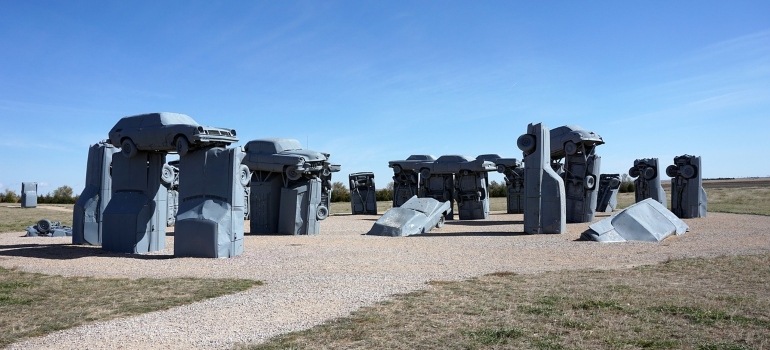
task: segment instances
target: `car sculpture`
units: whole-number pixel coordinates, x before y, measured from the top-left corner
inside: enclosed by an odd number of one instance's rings
[[[184,114],[161,112],[124,117],[116,123],[109,133],[109,139],[111,144],[116,147],[120,147],[123,154],[128,157],[134,157],[138,151],[160,151],[175,152],[182,156],[186,155],[191,150],[202,148],[208,146],[226,146],[232,143],[239,142],[234,129],[217,128],[200,125],[190,117]]]
[[[245,146],[245,150],[247,154],[246,158],[243,162],[248,162],[251,170],[284,173],[289,180],[297,180],[304,176],[311,177],[320,175],[327,178],[334,170],[338,170],[338,166],[331,164],[328,160],[329,154],[311,150],[303,149],[299,141],[294,139],[282,138],[270,138],[250,141]]]
[[[434,228],[440,228],[444,225],[445,219],[445,214],[449,212],[450,208],[450,202],[441,202],[432,198],[420,198],[414,196],[399,207],[392,208],[376,221],[372,228],[367,234],[370,235],[393,236],[407,236],[426,233],[430,231]]]
[[[485,172],[496,171],[496,166],[494,162],[482,159],[475,159],[469,156],[459,155],[444,155],[431,162],[425,162],[420,164],[420,175],[424,178],[428,178],[433,173],[439,174],[458,173],[462,173],[466,175],[471,172]]]
[[[568,155],[572,155],[578,152],[581,146],[589,148],[593,146],[604,144],[603,139],[596,133],[583,129],[579,126],[571,125],[566,125],[550,130],[551,159],[561,159]],[[590,152],[583,152],[587,154]]]
[[[394,174],[398,175],[404,170],[418,170],[419,165],[435,161],[437,159],[432,155],[410,155],[406,160],[402,160],[390,161],[388,166],[394,170]]]

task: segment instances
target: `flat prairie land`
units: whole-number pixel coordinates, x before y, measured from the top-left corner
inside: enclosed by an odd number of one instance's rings
[[[539,349],[624,348],[762,349],[770,347],[770,293],[766,287],[770,280],[770,215],[733,214],[710,211],[706,218],[685,219],[690,232],[658,242],[597,243],[578,240],[590,223],[567,224],[567,232],[559,235],[524,235],[522,214],[505,214],[505,199],[494,199],[498,204],[487,220],[453,220],[427,234],[409,237],[378,237],[365,235],[379,216],[338,213],[322,221],[319,236],[245,235],[243,255],[220,259],[174,258],[174,239],[183,232],[167,235],[164,250],[146,254],[109,253],[97,247],[72,245],[69,237],[24,237],[19,231],[0,233],[0,314],[27,316],[22,323],[0,320],[0,333],[8,334],[38,327],[32,332],[3,339],[10,349],[141,348],[195,349],[244,347],[271,348],[535,348]],[[754,182],[749,185],[708,188],[711,208],[721,201],[745,214],[770,197]],[[120,294],[120,302],[108,301],[117,308],[75,309],[73,305],[107,297]],[[45,323],[51,313],[63,313],[62,321],[85,314],[83,323]],[[65,310],[44,306],[42,299],[54,300],[59,293]],[[179,301],[172,300],[174,284],[190,291]],[[216,289],[206,280],[217,279],[214,284],[231,283],[231,287]],[[165,300],[148,303],[146,293]],[[167,286],[156,292],[145,284]],[[141,282],[131,287],[121,287],[132,280]],[[334,203],[349,211],[350,203]],[[123,310],[139,310],[139,314],[123,314]],[[597,213],[596,222],[611,214]],[[7,208],[13,214],[24,212],[19,208]],[[48,211],[70,214],[61,208]],[[110,292],[96,296],[99,288]],[[198,297],[187,296],[196,288]]]

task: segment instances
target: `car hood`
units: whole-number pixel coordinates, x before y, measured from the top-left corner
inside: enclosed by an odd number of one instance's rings
[[[328,159],[323,153],[311,150],[302,149],[304,150],[287,150],[277,154],[279,155],[286,156],[290,156],[301,157],[305,159],[305,161],[324,161]]]

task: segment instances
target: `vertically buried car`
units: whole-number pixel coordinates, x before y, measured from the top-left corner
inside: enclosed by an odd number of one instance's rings
[[[123,117],[109,132],[110,143],[116,147],[120,147],[123,154],[128,157],[133,157],[139,151],[162,151],[175,152],[182,156],[191,150],[209,146],[226,146],[238,141],[235,130],[231,129],[202,126],[190,117],[184,114],[162,112]]]
[[[251,170],[284,173],[287,179],[294,181],[299,179],[303,176],[316,176],[327,177],[333,171],[338,171],[338,166],[333,166],[328,160],[330,154],[303,149],[298,140],[285,138],[270,138],[249,141],[244,147],[247,155],[243,163],[248,163]]]

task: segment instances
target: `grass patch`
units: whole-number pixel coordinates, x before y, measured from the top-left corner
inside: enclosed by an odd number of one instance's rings
[[[206,279],[186,278],[164,279],[141,279],[73,277],[52,276],[0,268],[0,347],[4,346],[28,337],[40,336],[55,331],[88,323],[165,309],[227,294],[243,291],[257,285],[262,285],[259,281],[239,279]]]
[[[684,348],[699,349],[765,349],[770,341],[770,292],[766,287],[770,281],[770,254],[750,256],[671,260],[657,265],[640,267],[629,270],[594,270],[558,271],[531,275],[491,274],[459,282],[431,283],[429,290],[399,295],[388,301],[354,312],[351,316],[331,321],[308,330],[276,337],[263,344],[241,346],[248,349],[323,348],[378,348],[401,349],[429,348],[465,349],[488,348],[562,349],[612,349],[625,348],[658,349]]]
[[[39,206],[35,208],[20,208],[19,204],[4,203],[0,203],[0,233],[5,232],[20,232],[25,230],[27,226],[35,225],[40,219],[47,219],[53,222],[59,221],[66,226],[71,226],[73,215],[72,211],[73,205],[45,204],[44,207]],[[45,207],[52,207],[60,210],[49,209]]]

